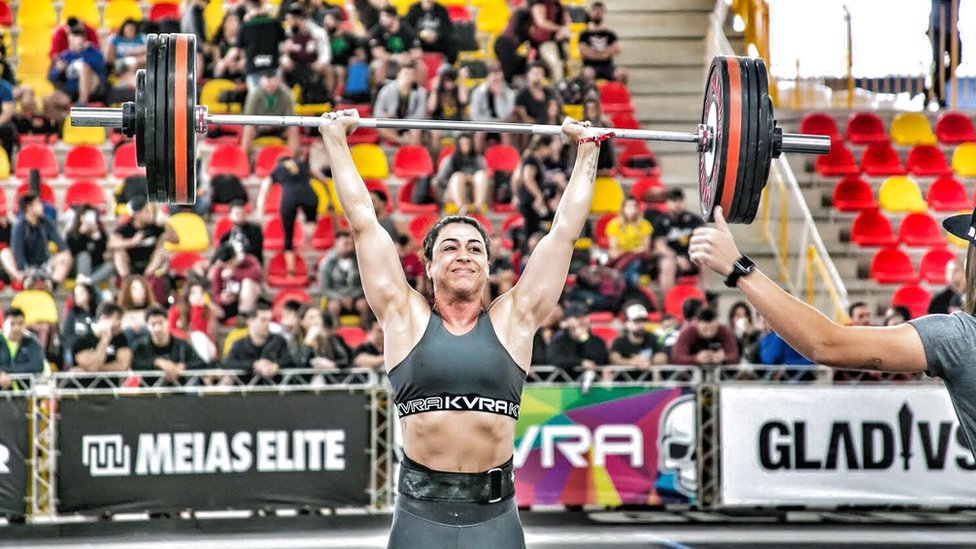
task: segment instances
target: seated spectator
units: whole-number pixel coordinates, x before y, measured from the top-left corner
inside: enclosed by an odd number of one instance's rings
[[[277,322],[272,324],[271,329],[272,333],[280,335],[285,339],[288,345],[288,350],[296,360],[299,356],[299,349],[301,342],[301,318],[304,306],[301,302],[297,300],[289,299],[284,302],[280,314],[280,318]]]
[[[334,319],[338,320],[344,315],[358,315],[362,318],[366,319],[369,309],[362,286],[356,255],[355,243],[348,231],[341,230],[336,233],[336,240],[332,249],[326,254],[318,270],[318,280],[321,285],[322,292],[328,299],[328,310]]]
[[[326,88],[329,92],[334,94],[339,87],[340,83],[345,83],[350,63],[365,63],[367,59],[366,52],[363,42],[357,35],[342,28],[343,22],[343,14],[341,10],[333,6],[324,12],[323,21],[323,27],[330,38],[330,47],[332,55],[332,63],[325,67],[326,83]]]
[[[51,47],[49,51],[49,57],[52,61],[69,49],[69,35],[71,29],[81,28],[84,30],[86,40],[96,49],[100,47],[98,31],[83,21],[73,16],[71,16],[62,24],[55,28],[52,37]]]
[[[435,179],[438,187],[443,190],[444,204],[452,204],[457,206],[459,215],[465,215],[469,212],[487,213],[490,203],[490,192],[484,156],[475,151],[473,135],[469,133],[462,133],[456,140],[454,151],[442,161]]]
[[[412,27],[401,20],[396,8],[387,5],[380,12],[378,24],[369,31],[369,45],[372,62],[371,71],[376,82],[383,82],[394,77],[387,71],[390,61],[394,61],[401,67],[408,65],[420,64],[422,56],[421,44]],[[417,70],[418,75],[417,82],[426,82],[426,70],[418,65]]]
[[[233,48],[229,54],[238,60],[242,55],[245,60],[245,78],[249,92],[256,89],[262,76],[272,73],[276,74],[279,69],[280,51],[280,44],[284,42],[286,37],[282,26],[279,21],[270,16],[262,0],[244,0],[245,14],[242,19],[243,22]]]
[[[169,382],[175,381],[184,371],[204,368],[206,364],[186,341],[171,334],[168,326],[166,310],[156,305],[146,310],[144,321],[147,327],[146,333],[138,338],[133,345],[132,371],[148,371],[161,370],[164,374],[164,379]]]
[[[370,190],[370,195],[375,214],[380,225],[390,236],[395,243],[401,231],[389,209],[389,197],[383,192],[379,190]]]
[[[113,255],[113,262],[118,276],[124,278],[130,274],[139,274],[146,277],[153,289],[154,296],[158,301],[166,299],[166,293],[156,291],[157,279],[161,279],[163,267],[170,255],[163,245],[166,242],[176,243],[180,240],[169,225],[161,225],[156,222],[155,206],[149,203],[144,196],[133,198],[128,204],[129,221],[116,227],[115,231],[109,236],[108,249]]]
[[[741,355],[745,356],[745,350],[751,348],[757,344],[760,337],[760,333],[753,319],[752,311],[747,302],[743,301],[736,301],[729,310],[728,315],[728,324],[735,334]]]
[[[61,330],[61,342],[65,352],[65,362],[70,367],[73,363],[73,357],[71,351],[76,340],[90,332],[95,320],[96,309],[98,305],[98,295],[94,287],[88,283],[78,282],[73,289],[70,301]]]
[[[408,281],[413,288],[422,294],[426,295],[427,280],[423,261],[420,255],[416,250],[411,238],[407,233],[398,234],[394,241],[396,245],[398,256],[400,259],[401,266]]]
[[[426,118],[426,90],[418,84],[416,64],[411,62],[400,66],[396,79],[384,85],[377,94],[374,106],[374,115],[379,118],[421,119]],[[377,129],[378,135],[384,140],[394,145],[419,145],[421,141],[421,131],[417,129],[401,130],[387,128]]]
[[[291,116],[295,115],[292,91],[284,85],[276,72],[269,70],[260,75],[259,85],[249,89],[244,105],[243,114],[247,115],[270,116]],[[256,137],[272,136],[285,139],[289,148],[294,151],[298,151],[300,144],[300,129],[296,126],[285,127],[273,126],[244,126],[242,133],[242,148],[248,153],[252,152]]]
[[[72,347],[75,366],[72,371],[93,373],[100,372],[129,371],[132,361],[132,352],[127,339],[121,329],[122,309],[118,305],[112,302],[103,302],[97,307],[96,318],[91,330],[83,336],[77,338]]]
[[[8,51],[5,45],[8,40],[6,37],[7,32],[1,29],[0,30],[0,79],[4,80],[11,84],[11,86],[17,86],[17,80],[12,61],[8,55]]]
[[[71,29],[69,36],[69,46],[67,50],[59,54],[52,62],[48,77],[56,89],[53,101],[63,109],[72,104],[83,107],[101,90],[106,78],[106,66],[104,56],[86,37],[86,32],[84,28],[77,26]]]
[[[640,277],[646,270],[645,265],[649,258],[650,245],[653,228],[649,222],[641,216],[641,210],[639,202],[635,198],[628,196],[624,201],[619,215],[608,223],[605,230],[608,241],[608,253],[609,265],[620,272],[630,287],[637,289],[640,285]]]
[[[14,121],[18,135],[55,135],[61,130],[56,124],[60,113],[59,108],[50,98],[43,101],[36,97],[33,87],[28,84],[21,84],[18,89],[20,96],[15,108]]]
[[[668,363],[670,363],[670,352],[680,332],[681,323],[678,318],[669,313],[665,312],[653,333],[659,347],[668,357]],[[694,301],[701,304],[700,300],[687,300]]]
[[[953,297],[957,295],[964,295],[967,288],[966,276],[961,264],[958,259],[953,259],[948,261],[945,267],[945,273],[947,284],[943,290],[932,297],[927,310],[927,314],[947,314]]]
[[[737,342],[733,333],[729,327],[719,324],[714,310],[710,308],[703,308],[698,313],[696,321],[681,328],[676,342],[671,350],[670,356],[671,362],[677,365],[704,365],[738,364],[740,357]]]
[[[904,323],[912,319],[911,313],[909,309],[902,305],[892,305],[886,312],[884,317],[883,326],[896,326]]]
[[[634,303],[624,308],[625,325],[623,333],[616,337],[612,343],[609,352],[609,364],[628,366],[632,367],[635,372],[650,370],[652,365],[662,365],[667,363],[668,357],[666,353],[658,347],[658,342],[656,337],[648,331],[648,311],[638,303]]]
[[[206,68],[204,73],[215,78],[221,78],[236,81],[244,80],[246,60],[233,48],[240,32],[241,18],[235,10],[228,10],[225,14],[215,35],[205,47]]]
[[[13,149],[17,139],[18,128],[15,118],[16,107],[14,93],[14,85],[6,80],[0,80],[0,145],[5,151],[9,160],[13,160]]]
[[[202,361],[209,364],[215,362],[217,358],[217,347],[213,335],[217,333],[217,320],[223,312],[221,308],[215,304],[207,293],[206,283],[201,279],[191,276],[184,285],[175,304],[170,307],[167,316],[169,330],[175,335],[187,341],[194,351]]]
[[[239,315],[247,316],[254,310],[259,301],[263,276],[261,265],[254,256],[247,253],[242,242],[232,238],[228,243],[222,244],[216,254],[217,260],[210,269],[208,276],[211,290],[215,298],[215,304],[221,308],[223,320],[233,319]]]
[[[20,214],[12,228],[10,246],[0,251],[0,264],[13,282],[29,286],[34,282],[42,280],[52,289],[63,281],[72,268],[72,258],[70,252],[52,220],[44,215],[44,205],[37,194],[27,193],[18,197],[18,207]],[[53,242],[58,252],[53,257],[49,251],[48,242]]]
[[[300,367],[326,371],[350,368],[352,361],[352,351],[340,337],[332,332],[331,319],[326,319],[321,310],[316,307],[304,307],[301,312],[299,356],[295,360]]]
[[[858,301],[853,303],[849,306],[848,311],[851,326],[873,326],[872,312],[868,304],[862,301]]]
[[[3,332],[0,336],[0,389],[4,390],[11,389],[12,381],[8,374],[39,374],[44,372],[44,352],[38,340],[26,330],[25,317],[23,311],[17,308],[6,308],[4,312]]]
[[[106,45],[104,55],[109,72],[118,75],[124,75],[123,79],[128,79],[127,83],[130,87],[135,88],[135,70],[146,66],[146,35],[139,32],[138,22],[133,19],[126,19]]]
[[[145,329],[145,312],[151,307],[160,305],[155,299],[146,278],[140,275],[131,274],[123,278],[121,288],[119,292],[117,303],[123,310],[121,322],[122,329],[131,342],[144,333]]]
[[[568,301],[577,303],[589,312],[606,311],[617,313],[627,287],[626,282],[620,272],[611,267],[600,265],[588,265],[577,272],[575,286],[567,292],[566,297]]]
[[[446,8],[434,0],[419,0],[410,7],[404,19],[405,23],[415,30],[419,39],[421,49],[425,52],[436,52],[444,54],[446,63],[451,65],[455,64],[457,57],[457,46],[454,36],[454,25],[450,18]]]
[[[287,38],[284,43],[281,65],[285,80],[290,88],[296,84],[301,85],[304,103],[325,103],[331,100],[326,91],[326,68],[330,65],[332,56],[330,40],[324,29],[308,19],[306,9],[302,4],[294,3],[287,7],[285,18]]]
[[[352,353],[353,360],[352,364],[354,368],[358,368],[371,369],[379,371],[383,371],[385,359],[384,356],[384,335],[383,328],[375,317],[369,314],[365,323],[366,337],[365,341],[355,348]]]
[[[610,176],[614,173],[616,166],[616,158],[614,140],[608,140],[601,143],[597,167],[597,176]],[[590,122],[592,126],[605,127],[612,127],[613,125],[609,119],[604,116],[599,98],[588,97],[583,101],[584,111],[584,119]]]
[[[493,45],[494,53],[500,64],[505,81],[511,85],[515,78],[526,74],[528,67],[527,58],[519,52],[521,47],[529,40],[529,35],[532,24],[532,16],[527,8],[521,7],[512,10],[509,21],[506,27],[496,38]]]
[[[462,69],[460,73],[451,66],[445,65],[438,72],[432,81],[427,96],[427,111],[431,119],[460,121],[465,119],[465,109],[469,102],[469,89],[459,81],[459,77],[464,79],[468,69]],[[441,130],[430,130],[430,141],[433,147],[439,148],[442,134]]]
[[[688,254],[689,240],[694,228],[704,225],[704,221],[700,215],[686,210],[684,192],[681,188],[673,188],[668,192],[666,200],[666,211],[662,212],[650,207],[643,214],[653,227],[653,249],[658,258],[659,280],[662,291],[666,293],[673,287],[677,276],[699,275],[699,269],[691,261]]]
[[[192,34],[196,36],[198,45],[204,44],[208,35],[206,27],[206,20],[204,12],[210,0],[186,0],[181,10],[180,25],[179,33]]]
[[[770,328],[760,316],[763,329],[754,356],[748,358],[754,358],[754,363],[771,366],[780,365],[794,366],[799,368],[770,368],[765,371],[762,378],[767,381],[812,381],[816,379],[814,368],[810,367],[814,364],[801,355]]]
[[[550,156],[550,151],[552,136],[534,136],[523,155],[515,188],[515,193],[518,198],[518,209],[524,220],[524,230],[526,235],[531,235],[542,230],[548,233],[548,222],[543,228],[543,222],[551,221],[555,211],[551,201],[561,192],[556,181],[546,178],[546,158]]]
[[[531,365],[549,365],[549,348],[554,336],[558,333],[564,313],[562,306],[557,304],[550,312],[541,325],[534,336],[533,341]]]
[[[106,259],[108,235],[96,208],[84,205],[70,211],[65,236],[67,246],[75,262],[75,271],[78,282],[87,282],[96,286],[108,281],[116,274],[113,264]]]
[[[627,83],[627,75],[625,70],[616,66],[614,60],[621,52],[621,45],[615,32],[603,26],[605,12],[606,8],[603,2],[593,2],[590,7],[586,29],[579,34],[579,51],[585,69],[592,70],[595,78],[603,80],[612,80]]]
[[[554,105],[558,105],[556,94],[553,89],[545,84],[545,66],[540,63],[534,63],[529,67],[526,77],[526,86],[517,93],[515,100],[515,117],[518,122],[531,124],[535,123],[539,124],[547,122],[550,108]]]
[[[490,305],[495,299],[504,294],[514,286],[516,278],[511,252],[504,247],[501,238],[491,238],[489,244],[490,252],[488,284],[486,288],[486,308]]]
[[[275,168],[262,183],[257,200],[258,212],[266,212],[266,199],[273,183],[281,185],[281,192],[277,210],[281,220],[284,234],[284,249],[287,272],[294,273],[294,250],[301,247],[304,242],[295,242],[294,227],[300,210],[305,224],[305,234],[312,235],[315,229],[319,199],[311,185],[311,177],[308,163],[289,156],[284,156],[279,159]]]
[[[562,79],[565,72],[565,57],[563,45],[571,39],[569,14],[559,0],[531,0],[528,4],[532,22],[528,35],[530,44],[537,52],[539,57],[549,69],[549,74],[555,82]]]
[[[512,120],[515,104],[516,93],[506,82],[500,65],[496,62],[491,62],[489,66],[488,74],[484,82],[474,87],[471,94],[469,114],[470,120],[478,122],[507,122]],[[499,133],[489,134],[485,132],[476,132],[475,137],[475,146],[478,151],[484,151],[489,140],[511,145],[511,133]]]
[[[295,367],[294,360],[289,352],[286,340],[281,336],[270,332],[272,313],[270,306],[264,303],[259,303],[247,318],[247,335],[233,343],[230,350],[222,363],[223,368],[240,371],[248,374],[252,373],[264,379],[274,379],[281,369]]]
[[[548,351],[548,362],[573,374],[582,373],[584,393],[588,391],[590,385],[593,381],[599,368],[609,363],[609,356],[607,346],[601,338],[594,336],[591,331],[586,309],[580,305],[571,304],[566,307],[561,325],[561,330],[551,340]]]
[[[260,225],[249,220],[249,214],[244,200],[238,200],[231,203],[228,216],[232,223],[231,229],[220,238],[218,247],[233,241],[237,241],[241,243],[244,253],[255,258],[259,264],[263,264],[263,231]]]

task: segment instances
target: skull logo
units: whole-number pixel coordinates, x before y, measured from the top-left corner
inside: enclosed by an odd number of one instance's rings
[[[687,395],[673,401],[663,413],[660,428],[661,438],[659,446],[661,450],[661,461],[660,468],[661,472],[669,472],[675,475],[675,489],[688,496],[695,496],[697,489],[697,465],[695,460],[696,440],[695,432],[696,412],[695,400],[693,395]]]

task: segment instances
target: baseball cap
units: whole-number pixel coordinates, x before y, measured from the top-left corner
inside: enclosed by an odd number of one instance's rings
[[[624,318],[628,321],[647,321],[648,317],[648,312],[644,306],[638,303],[635,303],[625,308],[624,313]]]
[[[140,196],[136,196],[129,201],[128,206],[131,212],[135,213],[140,211],[145,208],[148,204],[147,198]]]
[[[942,223],[943,228],[950,234],[970,243],[976,244],[976,215],[976,210],[971,214],[960,214],[948,217]]]
[[[564,319],[573,318],[585,317],[588,313],[587,308],[579,303],[570,303],[565,307],[563,317]]]

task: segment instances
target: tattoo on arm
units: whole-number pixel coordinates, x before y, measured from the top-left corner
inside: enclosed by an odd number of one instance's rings
[[[863,369],[878,371],[882,369],[883,362],[881,358],[876,357],[861,365],[860,368]]]

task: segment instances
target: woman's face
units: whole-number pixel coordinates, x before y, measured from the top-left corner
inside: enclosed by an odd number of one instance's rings
[[[735,308],[732,313],[732,320],[733,324],[741,319],[748,321],[748,312],[745,307],[740,305]]]
[[[127,23],[129,24],[124,24],[121,30],[121,34],[126,38],[131,39],[136,37],[137,31],[137,26],[131,23]]]
[[[188,300],[191,305],[199,305],[203,303],[204,299],[204,290],[202,286],[198,284],[193,284],[189,289]]]
[[[224,24],[224,34],[225,38],[232,40],[236,40],[238,34],[239,26],[239,18],[235,15],[230,15],[226,17]]]
[[[86,287],[82,285],[76,285],[73,291],[73,296],[74,302],[76,307],[90,307],[90,296],[88,291]]]
[[[147,289],[141,281],[134,281],[130,287],[130,294],[132,302],[135,306],[142,306],[146,304],[148,294]]]
[[[320,310],[314,308],[310,308],[305,313],[301,320],[301,325],[304,330],[308,331],[314,327],[322,328],[324,325],[322,314]]]
[[[463,137],[458,140],[457,146],[460,152],[466,155],[471,153],[472,149],[472,140],[468,137]]]

